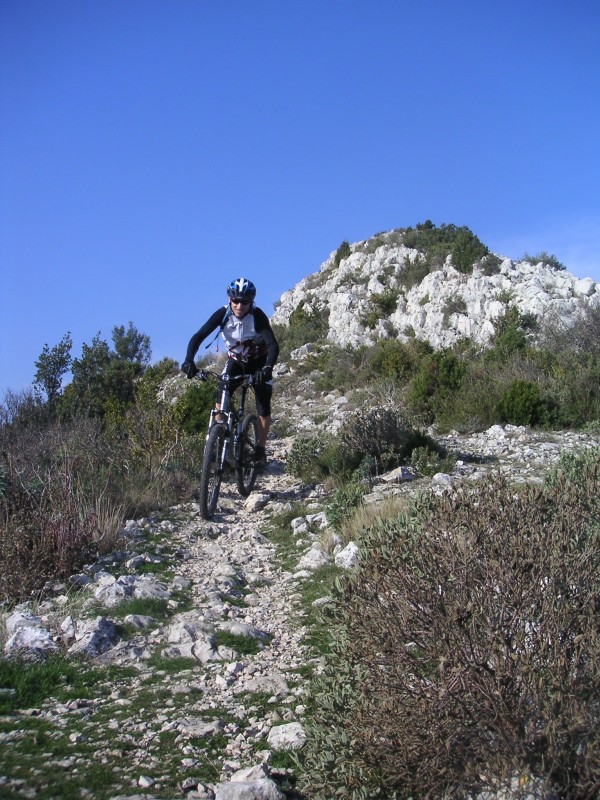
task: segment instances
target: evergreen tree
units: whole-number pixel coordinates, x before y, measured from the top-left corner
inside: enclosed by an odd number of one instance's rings
[[[54,410],[56,403],[62,392],[62,378],[70,369],[72,362],[71,352],[72,344],[71,334],[67,332],[58,344],[51,348],[46,343],[38,359],[35,363],[36,369],[34,381],[34,386],[46,393],[48,407],[50,411]]]

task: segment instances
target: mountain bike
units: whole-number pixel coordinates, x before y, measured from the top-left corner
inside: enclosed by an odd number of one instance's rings
[[[246,399],[249,388],[254,385],[254,375],[236,376],[221,375],[209,370],[203,370],[197,375],[201,381],[211,377],[221,381],[222,389],[218,403],[220,407],[211,410],[202,463],[202,469],[199,487],[199,501],[201,516],[207,520],[211,519],[216,511],[222,479],[233,469],[235,472],[238,492],[245,497],[251,493],[257,477],[257,467],[255,459],[255,450],[258,438],[258,416],[252,413],[245,414]],[[241,387],[241,392],[237,410],[232,403],[233,392]]]

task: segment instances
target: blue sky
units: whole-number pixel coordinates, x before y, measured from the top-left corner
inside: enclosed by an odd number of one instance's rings
[[[597,0],[394,0],[228,0],[4,0],[0,5],[0,312],[0,392],[22,389],[34,379],[36,361],[45,343],[55,346],[69,330],[77,357],[98,332],[110,343],[112,327],[132,323],[151,338],[154,362],[167,355],[182,360],[190,336],[222,301],[229,281],[243,274],[258,284],[257,302],[270,314],[279,296],[317,268],[344,239],[354,243],[381,231],[425,221],[469,226],[493,251],[513,258],[545,250],[556,255],[575,275],[600,280],[600,6]]]

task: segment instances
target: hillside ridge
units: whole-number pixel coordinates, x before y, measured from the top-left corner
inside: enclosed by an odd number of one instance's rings
[[[323,262],[317,272],[310,274],[281,296],[272,318],[274,324],[287,326],[299,310],[325,323],[327,341],[340,347],[370,345],[382,339],[394,338],[404,342],[414,337],[428,342],[437,349],[450,347],[467,338],[480,345],[488,344],[495,331],[497,321],[513,306],[523,315],[531,315],[539,320],[554,319],[559,325],[571,327],[584,307],[600,308],[600,285],[590,278],[578,278],[563,268],[557,268],[553,257],[538,261],[530,257],[515,261],[489,252],[465,266],[454,253],[406,245],[407,232],[398,229],[350,245],[345,242]]]

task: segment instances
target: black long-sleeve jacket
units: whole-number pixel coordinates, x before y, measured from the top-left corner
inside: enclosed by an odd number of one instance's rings
[[[258,359],[266,355],[265,365],[273,367],[277,361],[279,350],[279,346],[267,316],[263,310],[253,304],[243,318],[236,318],[227,305],[216,310],[189,341],[185,360],[189,362],[193,361],[201,343],[212,333],[220,328],[221,335],[228,351],[229,357],[244,363]]]

